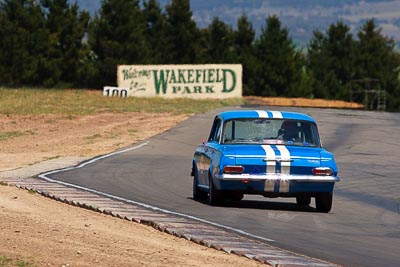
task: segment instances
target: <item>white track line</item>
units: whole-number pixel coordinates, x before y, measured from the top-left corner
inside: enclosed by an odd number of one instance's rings
[[[38,175],[38,177],[45,180],[49,182],[55,183],[71,187],[86,191],[100,195],[117,200],[123,201],[132,204],[136,205],[156,211],[168,214],[179,216],[211,225],[224,229],[238,233],[242,235],[250,237],[269,242],[274,242],[274,240],[251,234],[241,230],[209,221],[200,218],[185,214],[171,211],[150,205],[138,202],[120,197],[99,191],[81,186],[73,184],[52,179],[46,176],[53,174],[81,168],[93,163],[99,160],[141,148],[149,144],[149,141],[136,146],[94,158],[88,161],[86,161],[76,166],[55,170]]]

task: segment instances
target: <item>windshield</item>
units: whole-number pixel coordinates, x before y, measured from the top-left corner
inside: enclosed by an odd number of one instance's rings
[[[320,146],[320,141],[316,125],[312,122],[280,119],[263,119],[256,118],[252,119],[236,119],[227,121],[224,125],[221,143],[226,144],[272,144],[283,145],[306,146],[316,147]]]

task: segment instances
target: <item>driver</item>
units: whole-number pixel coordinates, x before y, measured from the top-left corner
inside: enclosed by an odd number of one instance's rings
[[[278,137],[279,139],[283,139],[285,141],[291,141],[295,142],[299,137],[299,130],[297,124],[297,122],[288,120],[287,120],[282,123],[281,128],[278,132]]]

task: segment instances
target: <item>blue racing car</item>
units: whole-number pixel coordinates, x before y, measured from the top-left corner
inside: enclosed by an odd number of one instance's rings
[[[208,199],[209,205],[222,205],[225,199],[240,201],[244,194],[256,194],[268,197],[295,197],[298,205],[309,205],[314,196],[317,211],[324,212],[330,212],[332,204],[334,184],[339,181],[338,171],[333,154],[325,150],[321,145],[316,121],[309,116],[301,113],[258,110],[223,111],[215,117],[211,130],[208,141],[197,147],[194,154],[192,170],[193,182],[193,199]]]

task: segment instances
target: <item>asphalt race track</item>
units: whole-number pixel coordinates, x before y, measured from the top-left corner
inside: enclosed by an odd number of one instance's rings
[[[148,144],[140,148],[99,160],[82,168],[50,175],[52,179],[75,184],[131,200],[204,219],[241,230],[256,236],[274,240],[271,244],[285,249],[346,266],[400,266],[400,114],[393,113],[346,110],[291,108],[273,108],[271,109],[297,111],[309,114],[318,121],[323,145],[335,155],[342,181],[336,184],[332,211],[328,214],[316,213],[313,200],[310,207],[298,207],[295,203],[295,199],[272,199],[255,196],[247,196],[239,203],[230,203],[225,207],[212,207],[206,204],[192,200],[192,181],[190,174],[192,157],[196,145],[207,139],[215,111],[194,116],[172,129],[148,140]]]

